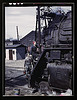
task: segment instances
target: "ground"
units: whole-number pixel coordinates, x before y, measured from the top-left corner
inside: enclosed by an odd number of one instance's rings
[[[28,96],[32,95],[30,96],[37,95],[41,95],[39,93],[35,93],[34,95],[34,93],[32,94],[33,89],[28,87],[28,82],[26,78],[26,75],[23,73],[24,69],[24,60],[20,60],[16,61],[6,60],[5,63],[5,94],[6,96],[11,95],[9,96],[14,95],[15,88],[16,89],[20,89],[20,95],[23,96]]]
[[[23,96],[45,96],[45,95],[40,93],[40,91],[36,92],[37,93],[32,93],[34,89],[33,89],[29,87],[28,86],[28,81],[25,74],[23,73],[24,69],[24,60],[15,60],[17,61],[9,60],[5,60],[5,96],[16,96],[15,93],[15,89],[20,89],[20,94],[18,95]],[[56,91],[51,92],[53,93],[48,93],[48,97],[49,96],[61,95],[58,93],[56,93]]]

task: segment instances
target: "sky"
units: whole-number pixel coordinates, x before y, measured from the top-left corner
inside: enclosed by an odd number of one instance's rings
[[[14,38],[12,39],[17,39],[17,35],[16,26],[18,26],[19,39],[20,39],[26,35],[33,30],[34,31],[35,31],[36,23],[36,8],[38,7],[34,6],[36,7],[5,7],[5,39]],[[51,9],[55,12],[57,8],[61,8],[66,12],[72,9],[71,8],[70,6],[66,7],[58,7],[56,6]]]
[[[20,39],[33,30],[35,30],[36,15],[36,7],[6,7],[5,10],[5,35],[6,39],[11,38],[12,38],[16,39],[17,37],[16,26],[18,26],[19,39]]]

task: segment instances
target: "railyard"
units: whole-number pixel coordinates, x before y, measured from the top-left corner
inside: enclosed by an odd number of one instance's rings
[[[14,89],[20,89],[20,94],[21,96],[28,95],[33,95],[31,94],[32,90],[31,88],[28,88],[28,84],[25,74],[23,73],[24,69],[24,60],[20,60],[14,61],[9,60],[5,62],[5,95],[8,96],[9,95],[10,96],[14,95],[15,97],[14,93]]]
[[[22,43],[20,44],[22,45],[15,45],[6,47],[7,50],[8,48],[8,53],[6,51],[6,54],[9,54],[6,58],[8,57],[7,61],[6,59],[5,62],[5,96],[72,96],[72,82],[73,78],[72,73],[72,64],[73,62],[72,57],[73,59],[72,50],[72,21],[71,23],[72,17],[72,11],[67,12],[66,14],[62,11],[61,10],[57,12],[56,13],[52,12],[51,7],[42,7],[38,6],[36,10],[37,10],[36,19],[36,25],[35,40],[32,40],[33,44],[30,47],[30,51],[29,48],[29,44],[26,49],[26,52],[23,53],[24,50],[25,52],[25,48]],[[18,59],[13,59],[14,57]],[[24,48],[20,48],[20,47],[24,47]],[[12,51],[13,48],[13,53]],[[15,55],[17,56],[12,56]],[[41,15],[40,13],[41,11]],[[68,23],[68,27],[67,25]]]
[[[24,60],[10,61],[12,60],[6,60],[5,65],[5,96],[15,96],[14,93],[14,89],[20,89],[20,96],[38,96],[42,95],[38,92],[34,94],[33,92],[32,94],[33,89],[28,87],[28,82],[26,78],[26,75],[23,73],[24,69]]]
[[[35,93],[32,93],[34,89],[29,87],[28,86],[28,81],[25,74],[23,73],[24,69],[24,60],[18,60],[14,61],[10,60],[5,60],[5,96],[16,96],[18,95],[15,95],[15,89],[19,89],[20,90],[20,94],[18,96],[45,96],[45,95],[45,94],[41,94],[41,92],[39,91]],[[46,95],[47,96],[60,96],[61,94],[61,92],[53,90],[55,91],[51,92],[48,92],[48,95]],[[72,95],[72,91],[70,90],[69,89],[70,93],[67,93],[68,96]]]

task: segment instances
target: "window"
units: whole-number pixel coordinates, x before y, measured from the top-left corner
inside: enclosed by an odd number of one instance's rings
[[[13,51],[13,54],[15,54],[15,51]]]

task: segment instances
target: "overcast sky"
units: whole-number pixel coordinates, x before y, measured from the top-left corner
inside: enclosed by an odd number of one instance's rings
[[[33,30],[35,30],[36,25],[35,27],[36,23],[35,25],[36,21],[36,8],[38,7],[5,7],[5,39],[14,38],[12,39],[17,39],[16,26],[18,26],[19,38],[20,39],[26,35]],[[71,8],[70,6],[68,7],[60,7],[66,12],[68,11],[72,9]],[[53,11],[56,11],[57,7],[53,7]],[[60,8],[59,6],[58,8]]]

